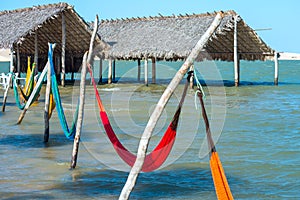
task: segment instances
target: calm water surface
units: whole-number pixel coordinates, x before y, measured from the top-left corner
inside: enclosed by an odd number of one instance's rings
[[[241,74],[242,86],[238,88],[232,87],[232,63],[208,63],[195,65],[208,85],[204,88],[206,95],[206,104],[215,140],[217,140],[217,149],[235,199],[300,199],[300,122],[300,62],[280,61],[280,83],[277,87],[272,85],[273,77],[273,62],[241,62]],[[30,108],[21,125],[15,125],[21,112],[16,106],[11,90],[5,113],[0,112],[0,199],[117,199],[126,180],[129,168],[120,160],[109,142],[99,121],[98,112],[92,88],[89,84],[87,88],[84,122],[77,166],[75,170],[69,170],[73,142],[64,137],[55,111],[50,122],[50,139],[48,144],[43,144],[43,120],[44,90],[42,90],[39,103]],[[207,156],[205,131],[199,110],[194,109],[194,92],[189,90],[184,106],[178,130],[177,139],[169,158],[160,170],[149,173],[141,173],[130,199],[216,199]],[[158,73],[159,84],[146,87],[141,84],[129,84],[128,81],[133,79],[132,72],[126,73],[131,65],[127,63],[118,63],[124,67],[117,72],[116,77],[122,77],[119,84],[98,86],[103,101],[114,128],[124,145],[134,152],[137,148],[140,136],[155,105],[162,93],[168,81],[164,76],[172,76],[180,63],[169,64],[164,73]],[[149,148],[153,150],[170,121],[183,88],[182,83],[170,101],[157,126]],[[79,94],[78,87],[68,86],[60,90],[67,119],[71,124],[74,108]],[[216,66],[225,83],[225,87],[220,86],[219,76],[212,76],[215,71],[203,70],[210,65]],[[3,92],[0,93],[0,100],[2,105]]]

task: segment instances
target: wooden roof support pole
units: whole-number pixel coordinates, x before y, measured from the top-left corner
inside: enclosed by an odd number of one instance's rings
[[[79,106],[78,111],[78,118],[76,126],[76,132],[74,140],[73,147],[71,163],[71,169],[75,169],[77,162],[79,145],[81,132],[83,121],[84,111],[85,97],[86,77],[86,66],[92,62],[93,56],[93,48],[98,29],[98,15],[96,15],[93,31],[90,42],[89,50],[88,53],[85,53],[83,59],[81,75],[80,86]]]
[[[61,61],[62,61],[61,66],[61,84],[64,88],[65,84],[65,55],[66,39],[66,29],[65,16],[63,12],[62,13],[62,44]]]
[[[119,197],[119,200],[126,200],[129,198],[130,194],[134,187],[138,176],[142,168],[146,154],[149,142],[157,122],[163,111],[163,110],[167,103],[169,99],[192,64],[204,46],[220,24],[223,18],[223,13],[218,13],[210,26],[202,36],[195,46],[192,50],[190,54],[184,63],[173,78],[172,80],[165,90],[155,108],[148,122],[140,141],[138,149],[137,156],[136,160],[129,174],[126,182]]]
[[[112,82],[112,59],[109,59],[108,74],[108,84],[111,84]]]
[[[145,58],[144,63],[144,76],[145,80],[143,81],[145,81],[145,85],[148,86],[148,58]]]
[[[74,56],[75,55],[71,54],[71,67],[72,69],[71,80],[74,81],[74,67],[75,69],[74,64]]]
[[[274,56],[275,71],[274,76],[274,85],[278,85],[278,73],[279,69],[278,56],[278,52],[275,51]]]
[[[238,50],[238,34],[237,25],[238,17],[240,16],[236,15],[234,19],[234,72],[235,82],[235,86],[239,86],[240,76],[239,78],[240,72],[240,66]]]
[[[99,79],[98,84],[102,83],[102,78],[103,64],[103,60],[104,59],[100,58],[99,63]]]
[[[114,58],[112,65],[112,79],[114,83],[115,81],[116,67],[116,62]]]
[[[137,81],[140,82],[141,68],[141,60],[139,59],[137,60],[138,64],[138,68],[137,77]]]
[[[17,69],[18,77],[20,77],[21,70],[20,69],[20,63],[21,65],[20,61],[20,57],[19,44],[17,44]]]
[[[39,54],[38,47],[38,30],[36,30],[35,33],[35,46],[34,61],[35,65],[36,63],[35,74],[39,73],[38,72],[38,52]]]
[[[12,79],[12,74],[14,70],[14,65],[13,61],[14,61],[13,57],[14,51],[12,47],[11,46],[10,53],[10,72],[8,76],[9,76],[8,79],[8,84],[5,90],[3,98],[2,112],[5,112],[6,103],[9,89],[10,89],[10,87]]]
[[[189,81],[190,83],[190,88],[193,89],[194,85],[194,73],[192,73]],[[194,68],[194,64],[192,64],[189,70],[192,71],[196,70]]]
[[[152,84],[155,84],[156,82],[156,59],[154,58],[152,58]]]

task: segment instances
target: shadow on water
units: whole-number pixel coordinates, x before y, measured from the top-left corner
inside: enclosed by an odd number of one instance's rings
[[[171,199],[186,198],[191,198],[198,199],[201,195],[210,196],[208,199],[212,199],[216,198],[213,182],[211,175],[210,169],[199,166],[199,164],[192,164],[192,166],[185,166],[181,165],[179,166],[173,165],[172,168],[146,173],[141,173],[138,178],[136,185],[131,195],[131,199],[158,199],[167,197]],[[128,174],[127,172],[114,171],[110,170],[96,170],[85,172],[76,169],[71,172],[71,180],[67,183],[55,185],[51,190],[57,191],[64,194],[71,193],[79,197],[86,197],[98,199],[117,199],[126,181]],[[229,181],[234,181],[231,177]]]
[[[20,134],[16,135],[2,134],[0,138],[0,145],[9,145],[14,146],[20,148],[41,148],[57,146],[61,146],[71,144],[73,143],[73,141],[68,139],[62,134],[50,134],[49,142],[44,144],[43,139],[43,134]]]

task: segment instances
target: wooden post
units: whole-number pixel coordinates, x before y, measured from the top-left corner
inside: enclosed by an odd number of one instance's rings
[[[44,135],[44,143],[47,143],[49,139],[49,104],[50,100],[51,84],[51,68],[49,64],[48,66],[47,79],[47,83],[45,95],[45,103],[44,120],[45,124]],[[49,46],[50,49],[50,44],[48,44]],[[48,57],[48,60],[50,63],[49,59]],[[49,58],[52,59],[54,58]]]
[[[39,55],[38,46],[38,30],[36,30],[35,33],[35,49],[34,60],[36,68],[35,69],[35,74],[39,73],[38,72],[38,53]]]
[[[3,99],[2,112],[5,112],[5,108],[7,99],[8,92],[10,88],[12,78],[12,74],[14,70],[14,65],[13,61],[14,61],[13,57],[14,51],[12,47],[10,50],[10,71],[8,79],[8,84],[5,90]]]
[[[154,58],[152,58],[152,84],[155,84],[156,82],[156,59]]]
[[[71,65],[72,69],[71,80],[74,81],[74,57],[75,56],[71,55]]]
[[[278,74],[279,69],[278,56],[278,52],[275,52],[274,57],[275,71],[274,84],[277,85],[278,85],[278,76],[279,72]]]
[[[115,83],[115,79],[116,67],[116,63],[114,58],[112,65],[112,71],[113,72],[112,75],[113,73],[112,77],[114,78],[112,78]]]
[[[112,59],[109,59],[108,62],[108,74],[107,79],[108,77],[107,83],[110,84],[111,84],[112,80]]]
[[[145,58],[144,63],[144,75],[145,79],[144,82],[145,80],[145,85],[148,86],[148,60],[149,59]]]
[[[103,62],[102,58],[100,58],[99,63],[99,79],[98,84],[102,83],[102,72],[103,68],[102,70],[103,66]]]
[[[137,60],[138,64],[138,68],[137,81],[140,82],[141,68],[141,60],[139,59]]]
[[[234,21],[234,68],[235,82],[235,86],[239,86],[240,79],[239,75],[240,77],[240,66],[238,50],[238,35],[237,24],[238,19],[239,15],[235,16]]]
[[[17,44],[17,70],[18,76],[19,78],[21,74],[19,73],[21,73],[20,66],[21,62],[20,64],[20,55],[19,48],[19,44]],[[18,82],[19,84],[19,81]]]
[[[71,168],[74,169],[76,166],[78,154],[80,135],[82,127],[84,111],[85,91],[86,68],[86,65],[91,63],[93,54],[93,45],[97,34],[98,28],[98,15],[96,15],[93,32],[91,37],[89,50],[88,57],[86,52],[83,58],[83,62],[81,74],[80,91],[79,107],[78,112],[78,118],[76,126],[76,132],[74,140],[72,156],[71,164]]]
[[[109,59],[108,74],[108,84],[111,84],[112,82],[112,59]]]
[[[56,78],[58,82],[61,82],[61,73],[60,75],[61,71],[61,61],[60,56],[56,55],[58,56],[55,57],[56,59],[55,58],[56,62],[57,69],[56,74]]]
[[[176,88],[184,76],[187,71],[201,51],[222,20],[223,14],[219,12],[210,26],[202,36],[195,46],[192,50],[190,54],[184,63],[178,71],[162,95],[153,112],[148,122],[140,141],[138,149],[137,156],[136,160],[129,174],[126,182],[119,197],[119,200],[124,200],[129,198],[130,194],[134,187],[138,176],[143,166],[146,153],[151,136],[157,122],[162,113],[163,109]]]
[[[62,70],[61,75],[61,84],[64,88],[65,84],[65,54],[66,38],[66,29],[65,16],[63,12],[62,13],[62,44],[61,61]]]

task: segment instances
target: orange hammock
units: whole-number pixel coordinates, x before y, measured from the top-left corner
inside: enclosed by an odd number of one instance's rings
[[[184,100],[188,86],[188,80],[185,85],[183,93],[179,104],[171,122],[166,131],[164,135],[159,143],[153,151],[146,155],[142,169],[143,172],[149,172],[155,170],[161,166],[167,158],[170,152],[175,141],[176,135],[176,131],[181,110]],[[95,94],[100,112],[100,117],[105,130],[107,135],[111,142],[114,148],[118,154],[128,165],[132,167],[136,159],[136,155],[132,153],[124,147],[116,135],[111,125],[106,112],[102,103],[100,97],[95,81],[93,77],[92,71],[90,67],[87,67],[89,72],[91,76],[93,87],[94,85]],[[189,77],[186,79],[189,80]]]
[[[233,200],[233,198],[226,176],[217,152],[216,149],[211,133],[208,118],[206,112],[206,111],[203,100],[203,95],[200,89],[198,87],[198,91],[197,91],[201,106],[202,110],[202,116],[204,120],[205,125],[208,144],[210,152],[210,166],[213,179],[216,193],[218,200]]]

